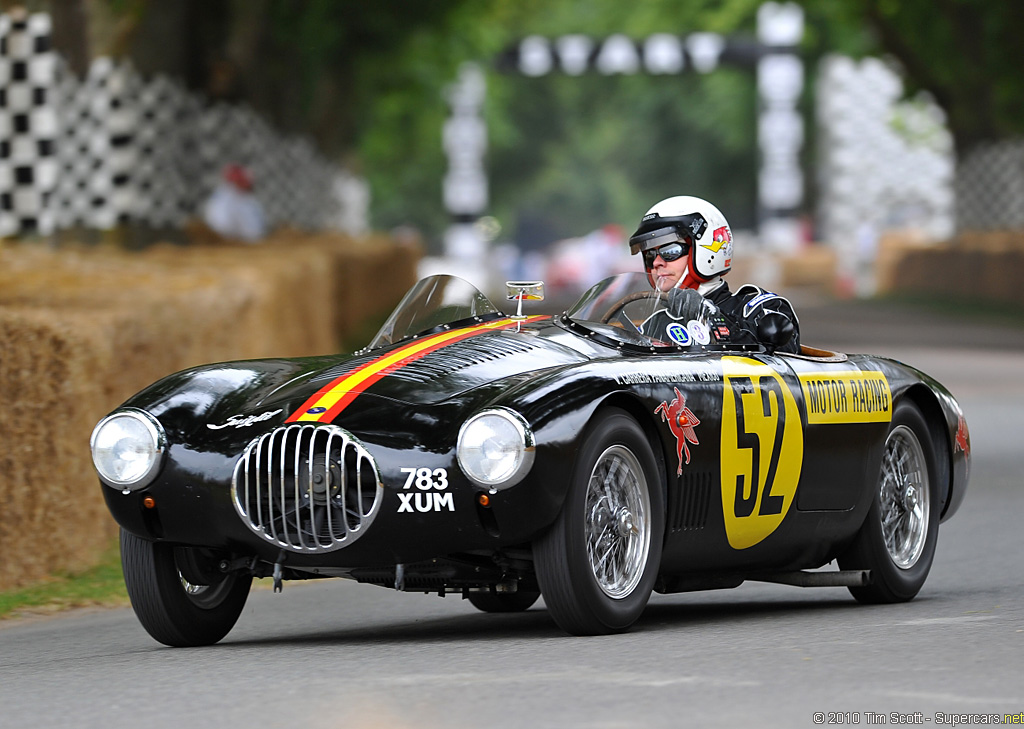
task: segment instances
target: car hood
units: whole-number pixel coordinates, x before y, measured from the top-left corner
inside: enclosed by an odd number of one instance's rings
[[[366,353],[344,356],[231,362],[192,368],[164,378],[124,403],[147,410],[167,425],[175,423],[180,432],[193,429],[234,431],[264,422],[271,424],[297,419],[309,410],[319,410],[318,422],[331,422],[337,415],[316,403],[345,401],[352,416],[382,398],[413,406],[438,404],[485,384],[533,372],[586,361],[586,356],[533,330],[489,331],[424,350],[414,350],[407,342]]]
[[[268,396],[264,405],[304,398],[302,405],[316,407],[318,403],[328,403],[340,396],[348,395],[350,401],[366,393],[414,405],[427,405],[442,402],[482,385],[526,373],[582,362],[588,359],[579,352],[542,336],[533,331],[490,331],[420,351],[407,343],[352,357],[333,366],[297,377]]]

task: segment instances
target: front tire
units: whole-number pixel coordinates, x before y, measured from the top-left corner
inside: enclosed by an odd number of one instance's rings
[[[923,586],[931,567],[937,542],[939,519],[938,476],[940,471],[926,422],[917,407],[906,400],[896,406],[885,444],[881,468],[872,503],[864,523],[847,552],[837,560],[841,569],[871,570],[872,584],[848,589],[859,602],[874,604],[902,602],[912,600]]]
[[[650,597],[660,563],[664,530],[664,495],[652,449],[641,427],[625,411],[609,409],[599,414],[587,434],[577,459],[566,500],[555,523],[534,545],[534,560],[538,581],[547,606],[555,622],[567,632],[577,635],[598,635],[625,631],[640,617]]]
[[[200,571],[197,556],[187,549],[143,539],[121,529],[121,556],[125,582],[132,606],[141,624],[154,639],[168,646],[179,647],[210,645],[222,639],[234,626],[246,602],[252,579],[251,575],[239,573],[222,574],[209,570]],[[190,580],[202,581],[198,585]]]

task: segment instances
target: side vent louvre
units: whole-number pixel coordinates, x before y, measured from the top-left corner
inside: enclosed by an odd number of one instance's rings
[[[669,526],[672,532],[704,529],[706,525],[712,496],[713,475],[709,472],[685,472],[679,487],[670,493],[670,517]]]

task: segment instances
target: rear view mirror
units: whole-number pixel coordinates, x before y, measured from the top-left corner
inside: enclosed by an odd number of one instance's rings
[[[518,319],[524,318],[522,311],[522,303],[524,300],[535,301],[544,301],[544,287],[542,281],[506,281],[506,287],[507,299],[517,301],[517,310],[513,318]]]

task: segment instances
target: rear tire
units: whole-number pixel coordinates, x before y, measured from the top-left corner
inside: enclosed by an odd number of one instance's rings
[[[610,409],[599,414],[586,435],[577,459],[568,493],[556,522],[534,545],[534,559],[539,585],[549,611],[560,628],[574,635],[598,635],[625,631],[640,617],[650,597],[660,563],[664,530],[664,493],[655,459],[646,435],[634,419],[621,410]]]
[[[211,645],[222,639],[234,626],[246,602],[252,579],[251,575],[239,573],[222,574],[199,570],[200,561],[185,548],[145,540],[121,529],[121,555],[125,582],[132,606],[141,624],[154,639],[166,645],[177,647]],[[205,574],[202,584],[195,584],[186,579],[183,574],[197,580],[197,574]]]
[[[895,409],[886,440],[882,462],[872,503],[864,523],[847,552],[838,559],[839,567],[845,570],[871,570],[872,584],[848,589],[859,602],[873,604],[903,602],[913,599],[923,586],[931,567],[937,542],[939,519],[938,476],[940,471],[926,422],[917,407],[908,401],[901,401]]]

